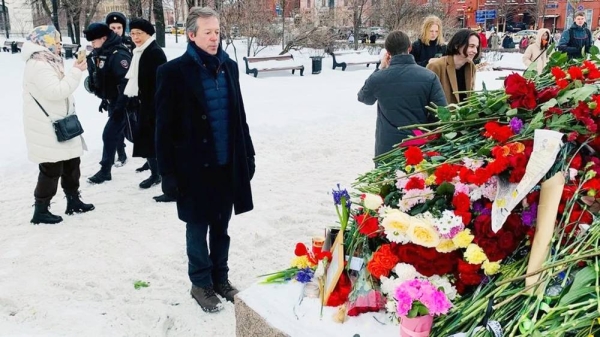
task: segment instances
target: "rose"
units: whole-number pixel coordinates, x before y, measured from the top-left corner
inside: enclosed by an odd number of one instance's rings
[[[551,86],[544,89],[538,94],[538,102],[541,104],[546,102],[553,98],[557,98],[559,91],[560,93],[560,88],[555,86]]]
[[[378,219],[367,214],[361,214],[354,217],[358,225],[359,233],[367,236],[370,238],[376,237],[378,235],[379,225]]]
[[[537,104],[536,99],[537,93],[535,87],[535,83],[526,79],[519,74],[513,73],[505,79],[505,92],[510,96],[509,100],[511,108],[522,108],[532,110],[536,108]]]
[[[362,196],[363,201],[363,206],[368,209],[373,210],[377,210],[383,204],[383,200],[381,196],[374,194],[367,193]]]
[[[378,279],[379,279],[383,276],[389,276],[391,269],[386,268],[386,267],[377,261],[373,260],[371,260],[367,265],[367,269],[372,276]]]

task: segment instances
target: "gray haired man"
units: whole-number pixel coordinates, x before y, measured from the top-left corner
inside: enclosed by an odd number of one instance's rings
[[[191,8],[186,25],[186,33],[189,41],[186,52],[182,56],[164,64],[158,69],[157,78],[156,107],[157,112],[156,129],[156,150],[159,172],[166,183],[163,188],[171,186],[165,194],[176,193],[179,219],[186,222],[186,239],[188,259],[188,274],[192,284],[191,294],[205,312],[218,312],[222,306],[217,294],[231,302],[238,291],[230,283],[228,277],[228,257],[230,238],[227,231],[233,208],[236,214],[247,212],[253,209],[250,181],[254,173],[254,150],[247,123],[239,82],[238,66],[222,49],[220,43],[220,26],[217,14],[212,8]]]

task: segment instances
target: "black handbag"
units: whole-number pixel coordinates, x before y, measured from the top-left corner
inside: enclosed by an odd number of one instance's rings
[[[126,126],[124,131],[124,135],[127,140],[133,143],[139,138],[140,120],[139,109],[140,105],[137,97],[133,97],[128,100],[127,106],[125,110]]]
[[[63,142],[74,138],[82,134],[84,131],[78,119],[77,115],[74,114],[68,115],[68,106],[67,109],[67,115],[65,118],[58,120],[52,122],[53,127],[57,137],[58,142]],[[36,103],[47,117],[50,118],[48,114],[38,101],[31,95]]]

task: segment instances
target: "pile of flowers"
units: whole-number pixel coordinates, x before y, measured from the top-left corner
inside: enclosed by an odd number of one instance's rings
[[[538,336],[571,334],[581,336],[600,334],[600,325],[592,323],[600,318],[600,276],[599,265],[600,221],[596,215],[600,208],[600,138],[597,133],[600,122],[600,93],[597,48],[588,59],[580,63],[566,60],[565,54],[552,53],[546,73],[526,77],[513,73],[505,79],[505,89],[474,92],[464,104],[429,108],[438,115],[438,122],[417,126],[423,134],[412,138],[427,141],[425,145],[418,147],[403,145],[377,158],[377,168],[359,177],[354,186],[359,192],[350,205],[348,192],[338,188],[334,193],[346,255],[364,259],[365,267],[357,273],[347,267],[334,293],[335,303],[325,303],[335,306],[348,302],[351,308],[360,296],[355,296],[360,287],[380,291],[387,303],[371,310],[386,310],[392,319],[440,315],[435,322],[432,335],[440,337],[464,331],[468,335],[485,335],[487,323],[495,320],[508,335]],[[348,293],[348,282],[353,285]]]

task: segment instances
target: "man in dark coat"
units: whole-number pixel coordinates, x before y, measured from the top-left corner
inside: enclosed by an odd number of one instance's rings
[[[103,132],[103,151],[100,171],[88,179],[89,183],[99,184],[112,179],[111,172],[117,149],[123,143],[125,124],[125,111],[127,100],[123,92],[127,82],[125,76],[128,71],[131,60],[131,55],[129,51],[121,42],[121,38],[109,29],[107,25],[100,23],[92,23],[84,32],[86,39],[91,42],[94,49],[87,58],[89,77],[88,89],[102,100],[100,111],[107,110],[109,118]]]
[[[159,67],[157,78],[156,107],[157,118],[156,147],[159,171],[165,181],[173,181],[162,187],[173,185],[177,191],[177,206],[179,219],[186,222],[186,237],[188,260],[188,274],[192,284],[191,294],[205,312],[217,312],[223,307],[216,293],[232,303],[237,290],[230,283],[228,277],[228,256],[230,241],[227,231],[233,207],[236,215],[253,209],[250,181],[254,173],[254,150],[247,123],[239,82],[238,66],[221,48],[219,34],[220,30],[218,14],[210,8],[192,8],[186,21],[186,31],[189,42],[185,54]],[[207,230],[209,234],[209,243],[207,243]]]
[[[592,40],[592,33],[587,27],[586,20],[584,12],[576,12],[574,15],[574,21],[571,27],[563,32],[558,45],[557,49],[562,52],[566,52],[569,58],[569,59],[582,57],[582,49],[588,54],[593,43]]]
[[[377,101],[377,109],[375,157],[392,150],[396,144],[401,143],[404,139],[413,134],[411,130],[398,130],[399,127],[425,123],[435,121],[436,117],[430,114],[425,107],[432,102],[441,106],[447,105],[442,87],[437,76],[431,71],[416,64],[413,56],[409,54],[410,41],[407,35],[400,31],[394,31],[389,34],[385,41],[386,54],[381,64],[381,70],[377,71],[370,76],[358,93],[358,101],[372,106]]]
[[[155,106],[156,76],[158,67],[167,62],[166,56],[154,39],[155,30],[151,23],[144,19],[135,19],[130,22],[131,35],[136,47],[133,51],[133,57],[130,69],[126,76],[128,82],[124,92],[129,98],[127,116],[135,115],[136,125],[132,125],[134,134],[133,139],[134,143],[133,156],[146,158],[152,175],[140,183],[140,188],[146,189],[161,182],[156,160],[155,149],[155,134],[156,120]]]

